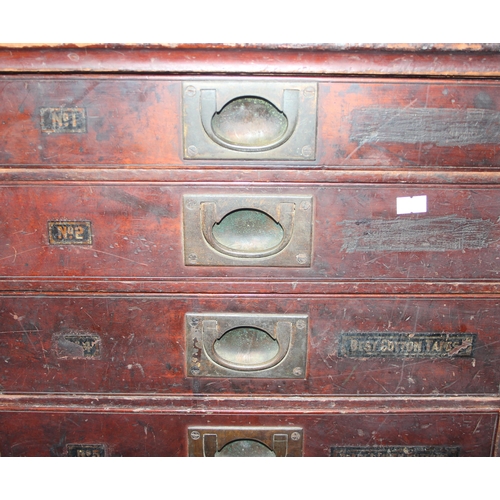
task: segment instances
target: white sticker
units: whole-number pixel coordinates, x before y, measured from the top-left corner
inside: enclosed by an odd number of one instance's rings
[[[397,214],[404,214],[427,213],[427,198],[426,194],[421,196],[405,197],[397,197]]]

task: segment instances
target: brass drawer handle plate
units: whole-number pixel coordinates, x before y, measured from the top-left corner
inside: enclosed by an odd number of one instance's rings
[[[311,196],[249,196],[227,195],[185,195],[183,203],[185,265],[308,267],[311,265],[313,200]]]
[[[316,152],[317,100],[317,84],[309,82],[232,80],[234,81],[201,81],[183,82],[183,110],[184,158],[190,160],[202,159],[283,160],[314,160]]]
[[[303,429],[294,427],[194,427],[188,429],[188,445],[190,457],[303,457]]]
[[[240,314],[239,313],[207,314],[187,313],[186,318],[186,331],[188,376],[217,377],[304,378],[306,370],[307,339],[308,333],[308,317],[304,315]]]

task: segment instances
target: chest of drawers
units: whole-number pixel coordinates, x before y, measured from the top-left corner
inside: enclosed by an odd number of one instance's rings
[[[102,46],[0,47],[0,455],[11,456],[496,456],[500,374],[498,366],[500,311],[500,46],[457,46],[248,46]]]

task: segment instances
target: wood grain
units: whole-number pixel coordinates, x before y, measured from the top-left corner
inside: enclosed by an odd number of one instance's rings
[[[0,46],[0,72],[32,72],[39,73],[54,72],[107,73],[114,72],[143,73],[228,74],[236,75],[247,74],[305,74],[450,76],[459,77],[484,76],[499,77],[499,44],[350,44],[258,45],[254,44],[170,45],[130,45],[110,44],[81,46],[73,44],[53,46]]]
[[[0,45],[0,455],[5,456],[187,456],[190,427],[230,426],[245,427],[298,427],[304,435],[303,456],[411,454],[486,456],[498,454],[500,281],[500,158],[498,126],[500,119],[500,44],[169,44],[165,45],[89,44],[45,45]],[[196,148],[184,157],[186,121],[183,117],[183,85],[198,82],[242,82],[302,82],[317,101],[317,114],[298,124],[310,123],[316,136],[313,161],[298,147],[290,161],[251,157],[196,159]],[[185,265],[184,195],[213,196],[228,197],[308,196],[311,202],[295,210],[312,210],[312,262],[305,267],[202,265]],[[197,356],[208,356],[211,351],[186,342],[186,313],[215,315],[222,312],[251,318],[263,314],[308,315],[306,368],[287,378],[203,375],[191,370]],[[217,252],[193,223],[202,251]],[[413,210],[410,197],[425,198],[425,209]],[[412,206],[399,211],[403,199]]]
[[[295,299],[282,295],[257,295],[250,297],[191,295],[96,295],[2,296],[0,303],[2,329],[0,347],[0,382],[3,393],[94,393],[186,395],[193,394],[214,395],[235,394],[306,396],[311,395],[448,395],[457,394],[496,395],[500,384],[499,351],[496,327],[500,321],[500,298],[490,297],[350,296],[312,296]],[[275,378],[253,379],[235,374],[236,378],[191,376],[190,369],[194,351],[186,344],[185,313],[217,314],[222,312],[257,314],[306,314],[309,318],[307,372],[291,379]],[[373,342],[373,337],[387,334],[404,336],[408,344],[414,334],[422,341],[430,340],[429,355],[412,357],[393,349],[391,355],[346,356],[342,338],[350,333]],[[447,343],[464,334],[475,337],[473,346],[465,357],[454,354]],[[88,349],[86,353],[73,342],[67,342],[78,335],[87,340]]]

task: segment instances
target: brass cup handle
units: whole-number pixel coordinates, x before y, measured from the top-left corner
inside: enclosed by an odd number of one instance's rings
[[[242,371],[256,371],[268,369],[273,367],[282,361],[288,353],[290,347],[292,332],[292,323],[281,321],[277,323],[275,332],[267,332],[272,338],[278,342],[278,351],[273,358],[263,363],[247,364],[233,362],[219,356],[215,349],[215,343],[226,333],[225,331],[219,332],[217,325],[217,321],[213,320],[207,320],[203,322],[202,335],[203,346],[209,357],[215,362],[220,365],[233,370]]]
[[[266,212],[272,219],[279,223],[283,230],[283,236],[281,240],[277,245],[263,250],[251,251],[241,250],[228,247],[217,240],[214,236],[213,231],[213,227],[221,221],[227,214],[217,215],[217,207],[215,203],[208,202],[201,204],[200,210],[201,222],[201,227],[203,235],[208,244],[216,250],[226,255],[242,258],[256,258],[265,257],[277,254],[283,250],[290,242],[294,231],[295,203],[279,203],[276,207],[276,216],[272,216]]]
[[[216,89],[205,89],[201,91],[200,106],[201,121],[205,131],[212,141],[225,148],[237,151],[246,152],[259,152],[266,151],[277,148],[289,140],[295,129],[298,121],[299,111],[299,98],[300,94],[299,90],[291,89],[283,89],[283,98],[282,111],[288,121],[287,129],[282,136],[270,143],[257,146],[241,145],[226,141],[214,132],[212,124],[212,119],[217,112],[217,93]]]

